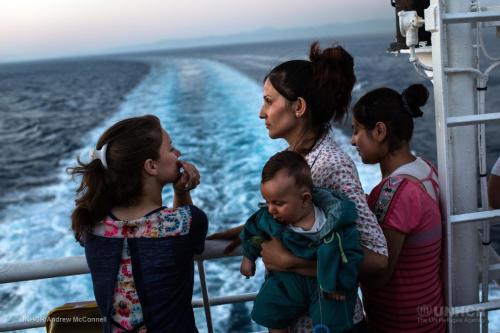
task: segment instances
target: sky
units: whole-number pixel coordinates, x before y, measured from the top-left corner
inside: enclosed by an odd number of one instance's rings
[[[351,22],[375,19],[392,19],[395,13],[387,0],[186,0],[180,1],[162,0],[0,0],[0,61],[108,52],[114,49],[136,45],[153,43],[163,40],[213,36],[252,31],[264,28],[275,28],[282,29],[307,26],[315,26],[340,22]]]

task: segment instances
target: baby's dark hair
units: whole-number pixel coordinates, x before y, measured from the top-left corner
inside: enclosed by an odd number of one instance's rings
[[[389,145],[389,152],[392,152],[400,148],[403,143],[410,141],[413,133],[413,118],[421,117],[423,114],[420,107],[426,104],[429,94],[426,87],[420,84],[412,84],[401,93],[389,88],[380,88],[370,91],[359,99],[353,107],[353,115],[354,119],[366,128],[370,130],[374,128],[377,122],[383,122],[387,128],[387,141]]]
[[[294,178],[295,184],[299,187],[305,187],[311,190],[313,186],[311,172],[310,168],[303,156],[298,153],[291,151],[282,151],[272,156],[266,163],[262,171],[261,184],[262,184],[270,180],[281,170],[287,170],[289,176]]]
[[[82,163],[78,157],[78,165],[67,170],[74,176],[82,176],[81,182],[77,190],[76,206],[71,216],[72,226],[76,240],[83,244],[86,233],[91,231],[96,223],[106,217],[113,206],[128,206],[136,203],[143,191],[143,176],[142,171],[145,160],[150,159],[157,160],[159,156],[159,151],[162,141],[162,128],[159,119],[151,114],[140,117],[129,118],[118,122],[105,131],[99,139],[96,145],[96,149],[101,149],[106,145],[105,155],[106,167],[100,160],[96,159],[87,163]]]

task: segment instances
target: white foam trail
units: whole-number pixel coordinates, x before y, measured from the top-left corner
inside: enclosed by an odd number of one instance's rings
[[[105,129],[120,119],[150,113],[158,115],[184,154],[186,159],[198,159],[201,173],[209,173],[203,167],[203,160],[211,158],[211,162],[221,164],[204,182],[206,187],[201,186],[193,195],[195,202],[201,202],[200,206],[206,210],[212,221],[232,220],[238,225],[246,214],[237,207],[246,206],[249,213],[259,200],[258,179],[254,174],[262,167],[261,162],[274,152],[281,149],[283,144],[268,141],[257,116],[261,95],[260,88],[252,81],[226,66],[207,61],[155,60],[151,72],[128,96],[118,112],[101,125],[83,137],[82,148],[60,163],[58,184],[35,189],[27,192],[26,197],[45,198],[45,201],[21,202],[7,206],[2,214],[6,221],[0,225],[0,253],[5,253],[4,261],[23,261],[83,254],[82,249],[74,242],[69,227],[69,218],[72,208],[76,184],[64,171],[68,166],[73,166],[77,155],[86,156],[86,151],[92,147]],[[0,291],[11,295],[8,302],[2,304],[1,322],[21,320],[22,316],[37,316],[47,313],[49,309],[67,302],[93,298],[89,276],[74,277],[17,283],[14,287],[6,285],[1,286]],[[188,110],[204,120],[191,132],[185,130],[190,123],[183,123],[189,101],[184,100],[186,92],[192,90],[200,75],[205,75],[207,80],[199,89],[207,89],[206,103],[201,102],[196,106],[200,110]],[[205,128],[208,139],[202,142],[194,134]],[[220,272],[215,277],[223,277],[222,265],[214,262],[214,272]],[[202,203],[215,201],[217,208],[206,209]],[[238,170],[243,166],[242,173],[251,176],[249,180],[239,177]],[[238,149],[228,149],[232,140],[238,140]],[[214,318],[221,317],[221,307],[214,309]],[[222,285],[221,290],[236,290]],[[212,230],[227,227],[213,225]],[[165,195],[168,200],[171,195],[167,189]],[[204,321],[198,320],[200,326],[204,327]],[[247,158],[237,158],[243,153]],[[259,159],[254,154],[264,156]],[[201,151],[207,154],[194,154]],[[233,196],[234,191],[240,194]]]

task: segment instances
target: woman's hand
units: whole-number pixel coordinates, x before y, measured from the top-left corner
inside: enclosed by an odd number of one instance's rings
[[[177,160],[178,166],[184,170],[180,176],[175,183],[173,183],[174,194],[173,207],[175,208],[186,205],[193,205],[192,200],[189,191],[193,189],[199,185],[200,181],[200,175],[198,171],[194,165],[190,163],[183,161]]]
[[[267,270],[270,271],[287,271],[306,276],[315,277],[317,273],[316,260],[308,260],[294,256],[277,238],[271,237],[271,240],[265,241],[261,244],[261,256]]]
[[[184,161],[178,160],[178,167],[184,170],[179,178],[173,185],[174,191],[177,193],[181,193],[188,192],[193,189],[197,187],[200,183],[200,175],[198,171],[194,165],[188,162]]]
[[[239,234],[242,230],[244,226],[240,224],[240,226],[235,227],[222,232],[220,232],[210,235],[205,239],[210,240],[231,240],[232,242],[224,249],[224,253],[227,254],[231,253],[233,250],[241,244],[241,239],[239,238]]]
[[[267,270],[270,271],[287,271],[291,269],[291,263],[294,257],[290,251],[284,247],[280,240],[272,236],[270,241],[264,241],[261,245],[261,256]]]

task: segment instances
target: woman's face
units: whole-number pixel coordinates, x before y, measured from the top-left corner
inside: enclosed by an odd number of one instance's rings
[[[373,135],[372,130],[366,128],[353,117],[352,118],[352,125],[353,131],[352,135],[351,140],[352,145],[356,147],[359,154],[363,162],[367,164],[374,164],[379,163],[382,158],[381,153],[383,146],[374,139]]]
[[[265,125],[268,130],[269,137],[273,139],[279,138],[283,138],[288,141],[293,134],[298,128],[298,119],[295,115],[293,109],[294,102],[293,104],[288,101],[272,86],[271,82],[267,79],[264,84],[263,91],[263,104],[259,113],[259,117],[265,120]]]
[[[180,177],[180,173],[178,163],[177,165],[178,158],[181,154],[172,144],[171,138],[165,130],[162,130],[162,143],[160,147],[158,163],[158,179],[162,182],[169,183],[174,182]]]

